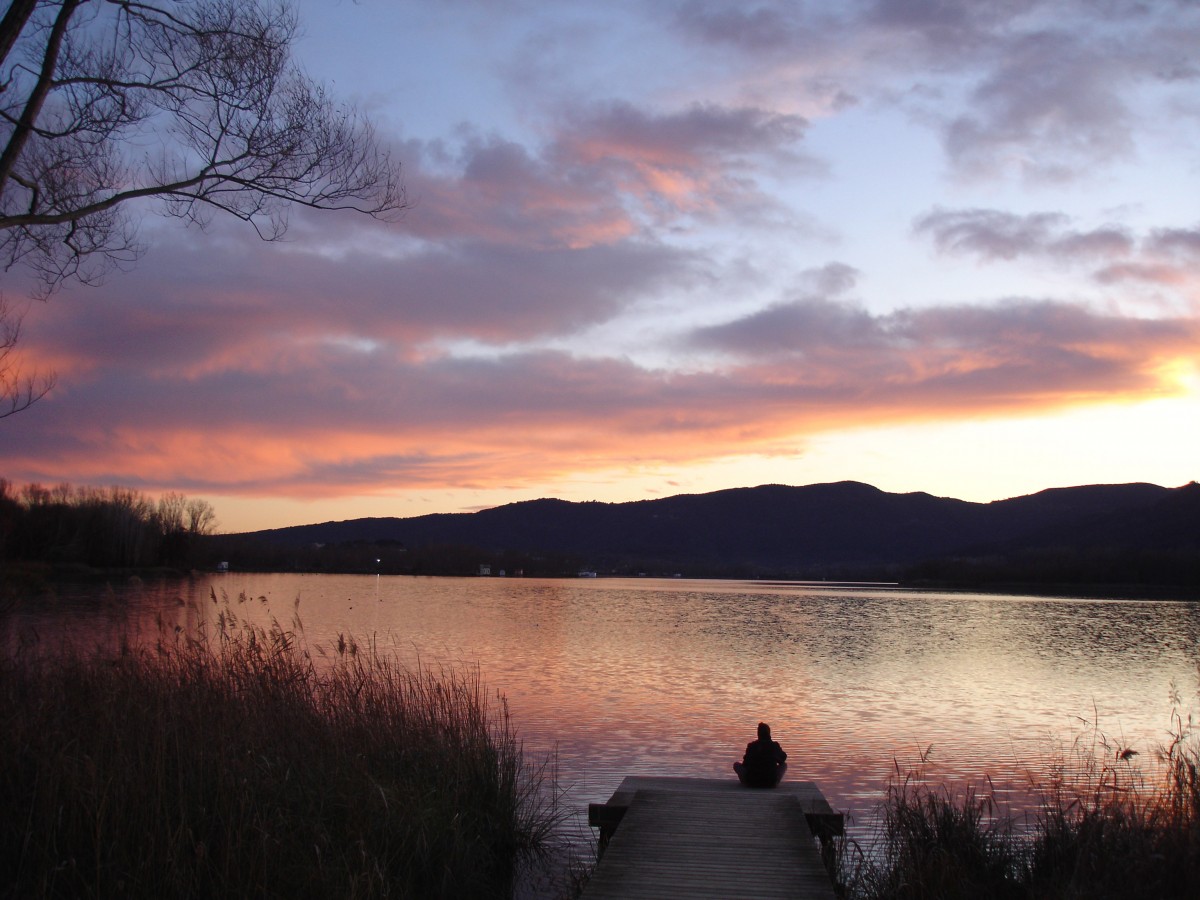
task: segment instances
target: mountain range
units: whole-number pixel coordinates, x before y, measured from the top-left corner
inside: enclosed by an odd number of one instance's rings
[[[1200,483],[1172,489],[1145,483],[1058,488],[985,504],[921,493],[889,493],[866,484],[848,481],[804,486],[769,485],[622,503],[580,502],[546,499],[515,503],[476,512],[401,518],[367,518],[273,529],[240,536],[262,545],[294,548],[364,544],[399,546],[409,552],[435,547],[468,548],[483,560],[516,554],[557,559],[604,572],[671,571],[765,577],[834,577],[923,572],[928,575],[954,567],[1009,566],[1047,560],[1165,560],[1167,565],[1200,557]]]

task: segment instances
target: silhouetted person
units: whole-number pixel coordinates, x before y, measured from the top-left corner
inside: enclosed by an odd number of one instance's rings
[[[757,730],[758,738],[747,745],[742,762],[734,763],[733,767],[743,785],[753,787],[774,787],[779,783],[787,767],[785,762],[787,755],[778,743],[772,739],[769,724],[759,722]]]

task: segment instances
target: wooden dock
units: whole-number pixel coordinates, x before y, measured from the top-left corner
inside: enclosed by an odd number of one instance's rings
[[[773,789],[744,789],[735,779],[703,779],[629,776],[606,803],[589,805],[589,824],[601,830],[601,858],[583,894],[585,900],[612,898],[807,898],[831,900],[835,895],[812,835],[819,834],[824,842],[843,831],[843,816],[834,812],[813,782],[785,782]]]

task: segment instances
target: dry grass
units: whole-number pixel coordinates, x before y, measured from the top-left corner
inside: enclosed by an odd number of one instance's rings
[[[542,851],[559,814],[545,764],[527,765],[502,698],[488,695],[475,671],[408,670],[343,638],[319,666],[294,635],[275,624],[265,629],[239,621],[226,605],[214,626],[106,655],[27,653],[0,666],[0,897],[491,897],[505,894],[518,864]]]
[[[920,768],[902,775],[899,768],[880,810],[878,838],[866,850],[846,840],[836,850],[833,874],[842,896],[859,900],[961,898],[984,900],[991,898],[1164,900],[1194,898],[1200,879],[1200,741],[1190,722],[1176,715],[1170,741],[1145,762],[1129,749],[1110,742],[1094,727],[1054,762],[1048,782],[1033,785],[1042,800],[1034,820],[1019,830],[1011,817],[998,808],[990,788],[984,793],[970,787],[957,791],[927,783]]]
[[[1136,754],[1096,733],[1094,752],[1072,752],[1066,764],[1058,764],[1046,789],[1030,854],[1028,879],[1032,896],[1074,898],[1194,898],[1200,881],[1200,783],[1197,779],[1200,745],[1190,723],[1175,717],[1171,740],[1144,766]]]

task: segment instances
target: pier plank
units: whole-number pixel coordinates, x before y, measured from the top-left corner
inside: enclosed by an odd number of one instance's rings
[[[743,794],[752,789],[745,788],[733,777],[723,779],[670,776],[637,776],[626,776],[606,804],[589,804],[589,824],[600,829],[603,844],[617,828],[637,789],[673,791]],[[773,794],[786,794],[795,797],[804,811],[811,831],[823,840],[844,834],[844,817],[832,808],[815,783],[811,781],[785,781],[769,791]]]
[[[675,779],[666,788],[640,787],[613,800],[628,807],[583,894],[586,900],[657,898],[808,898],[830,900],[835,896],[807,823],[804,807],[794,791],[706,789],[705,779]]]

